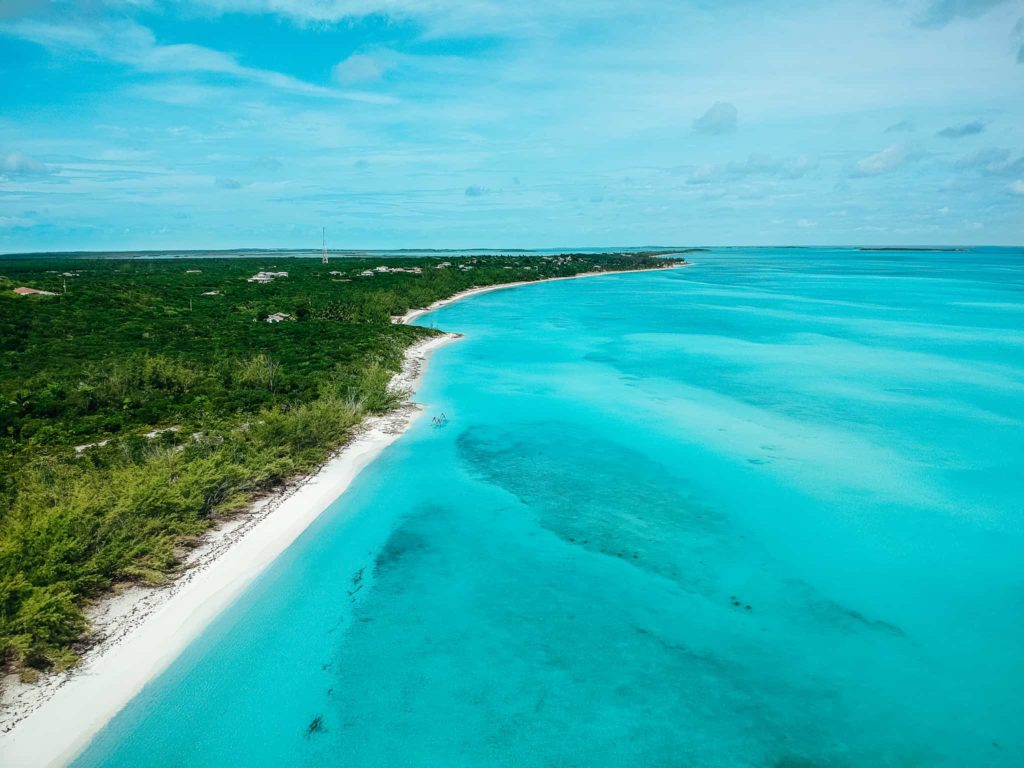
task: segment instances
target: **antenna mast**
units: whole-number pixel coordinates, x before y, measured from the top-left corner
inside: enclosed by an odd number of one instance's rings
[[[326,265],[329,263],[328,255],[326,247],[326,237],[325,232],[326,230],[324,226],[322,234],[323,236],[323,240],[322,263]]]

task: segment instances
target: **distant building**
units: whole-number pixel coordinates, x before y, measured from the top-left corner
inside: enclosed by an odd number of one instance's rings
[[[276,272],[260,271],[253,276],[248,278],[248,282],[254,282],[264,284],[269,283],[278,278],[284,278],[288,277],[288,272]]]
[[[53,292],[26,287],[18,287],[12,290],[18,295],[41,295],[52,296],[57,295]]]
[[[375,273],[374,270],[367,269],[360,273],[360,276],[368,277],[372,277]]]
[[[202,272],[202,270],[196,269],[188,269],[190,270],[186,270],[186,274],[198,274]]]
[[[447,268],[451,266],[451,263],[447,261],[439,263],[435,267],[435,269],[442,269]]]
[[[222,292],[218,290],[213,290],[205,292],[204,292],[200,295],[207,296],[217,296],[222,295]]]
[[[279,323],[283,321],[291,320],[292,318],[291,314],[278,312],[270,315],[266,318],[266,322],[271,323]]]

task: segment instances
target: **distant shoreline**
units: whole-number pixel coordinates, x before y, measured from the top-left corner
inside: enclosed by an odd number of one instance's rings
[[[190,556],[182,576],[163,588],[132,587],[99,603],[89,616],[102,640],[84,655],[80,664],[68,672],[49,675],[39,684],[22,684],[13,676],[6,681],[0,708],[0,764],[7,768],[30,768],[65,765],[74,760],[96,735],[146,684],[161,674],[200,633],[226,608],[345,491],[362,470],[416,421],[424,406],[409,402],[392,412],[365,420],[353,440],[340,448],[319,470],[296,480],[283,490],[257,500],[249,513],[234,518],[212,533]],[[405,325],[439,308],[479,294],[537,283],[639,272],[661,271],[692,265],[688,262],[654,269],[599,271],[563,277],[505,283],[470,289],[391,319]],[[415,394],[434,351],[462,337],[448,333],[415,344],[406,349],[402,370],[392,379],[392,386]]]
[[[473,288],[457,293],[450,297],[436,301],[425,308],[412,309],[400,316],[393,317],[392,321],[398,324],[409,324],[421,317],[450,304],[481,294],[528,285],[565,280],[640,272],[653,272],[670,270],[693,265],[688,261],[682,264],[659,267],[653,269],[600,271],[582,273],[570,276],[511,282]]]
[[[857,250],[861,252],[909,252],[934,253],[970,253],[973,249],[969,247],[902,247],[894,246],[892,247],[859,247]]]
[[[231,258],[243,259],[278,258],[321,259],[323,249],[297,248],[267,249],[259,248],[235,248],[231,249],[195,249],[67,251],[16,252],[0,253],[0,259],[21,260],[47,258],[62,258],[72,260],[195,260]],[[420,249],[411,248],[389,249],[327,249],[328,256],[338,259],[361,258],[407,258],[485,255],[550,255],[555,256],[617,254],[643,255],[666,257],[710,250],[705,247],[632,247],[628,248],[536,249],[510,248]]]

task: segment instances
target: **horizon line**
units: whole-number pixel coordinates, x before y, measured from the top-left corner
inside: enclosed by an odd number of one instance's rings
[[[498,253],[529,253],[543,251],[577,252],[588,251],[619,252],[645,250],[674,251],[696,250],[777,249],[795,249],[834,248],[842,249],[910,251],[915,250],[958,250],[996,248],[1011,249],[1024,247],[1024,242],[1017,244],[878,244],[826,243],[799,245],[781,243],[729,245],[699,244],[684,245],[578,246],[501,247],[486,246],[474,247],[416,247],[406,246],[390,248],[327,248],[328,254],[353,254],[362,253],[375,254],[404,252],[439,253],[492,251]],[[241,256],[248,252],[273,253],[309,253],[317,255],[322,254],[322,247],[243,247],[228,248],[149,248],[82,250],[24,251],[0,252],[0,258],[65,255],[70,256],[152,254],[237,254]]]

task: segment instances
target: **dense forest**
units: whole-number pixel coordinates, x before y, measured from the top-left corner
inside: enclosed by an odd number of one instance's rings
[[[402,397],[387,386],[408,345],[436,331],[391,323],[391,317],[475,286],[563,276],[598,270],[647,269],[683,261],[652,253],[590,255],[335,259],[327,266],[318,260],[270,253],[251,258],[122,258],[42,257],[0,258],[0,662],[31,680],[40,669],[60,669],[73,664],[89,637],[84,608],[118,582],[165,583],[181,566],[185,553],[221,517],[243,509],[253,496],[315,468],[350,437],[365,415],[393,409]],[[250,280],[257,272],[285,273],[258,282]],[[21,296],[16,288],[47,292]]]

